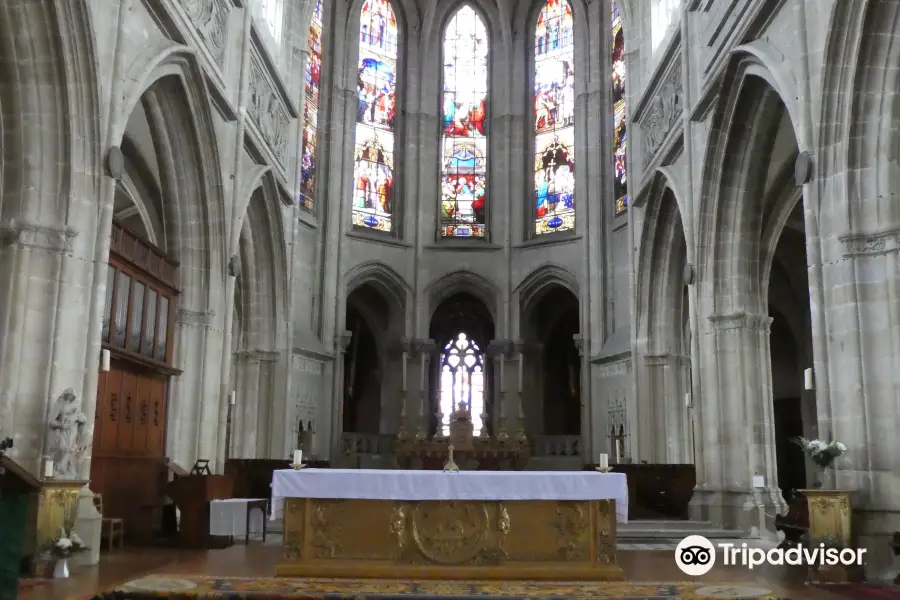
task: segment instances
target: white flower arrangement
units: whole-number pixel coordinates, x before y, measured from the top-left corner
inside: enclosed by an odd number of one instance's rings
[[[68,558],[73,554],[86,550],[88,550],[84,543],[76,533],[72,531],[66,532],[64,527],[59,535],[54,541],[50,550],[53,555],[57,558]]]
[[[817,439],[811,440],[801,437],[794,440],[817,465],[822,468],[827,468],[838,458],[842,456],[847,452],[847,448],[843,443],[836,441],[827,442]]]

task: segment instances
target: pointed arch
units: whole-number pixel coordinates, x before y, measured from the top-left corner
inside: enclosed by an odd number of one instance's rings
[[[544,294],[555,286],[561,287],[572,293],[576,298],[580,298],[578,282],[576,275],[564,267],[551,263],[547,263],[537,268],[525,277],[514,290],[514,294],[518,294],[520,311],[521,315],[527,315],[535,304],[540,301]]]
[[[534,38],[533,106],[534,110],[534,205],[535,235],[571,231],[575,229],[575,71],[574,67],[575,23],[571,4],[566,0],[546,0],[535,23]]]
[[[315,212],[317,193],[316,189],[317,179],[319,91],[322,62],[323,0],[316,0],[307,38],[307,47],[308,53],[305,68],[305,85],[301,147],[300,190],[300,207],[310,212]]]
[[[425,293],[428,298],[428,312],[426,318],[430,320],[443,301],[458,293],[466,293],[478,299],[486,307],[494,323],[497,323],[499,309],[498,304],[501,293],[495,283],[488,279],[471,271],[465,270],[458,270],[446,274],[430,282],[425,288]]]
[[[611,19],[612,29],[612,97],[613,127],[613,170],[615,212],[617,216],[624,213],[628,207],[627,140],[626,84],[625,53],[625,39],[621,12],[617,2],[613,2]]]
[[[398,69],[399,26],[391,0],[364,0],[360,9],[357,85],[358,102],[355,131],[354,180],[351,215],[353,227],[390,233],[394,231],[394,188],[396,179],[395,162],[395,139],[397,128],[396,101]]]
[[[489,44],[488,30],[480,13],[470,4],[462,4],[447,22],[443,31],[442,70],[440,173],[440,237],[465,237],[484,238],[486,234],[488,134]]]

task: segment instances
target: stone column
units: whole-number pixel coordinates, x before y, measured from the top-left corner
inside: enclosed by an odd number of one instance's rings
[[[709,317],[710,329],[703,342],[709,345],[703,352],[704,387],[703,400],[698,409],[697,435],[702,438],[702,452],[698,459],[704,463],[705,478],[698,485],[691,503],[691,518],[709,520],[727,527],[747,531],[758,523],[758,513],[751,509],[759,492],[752,489],[752,476],[763,475],[767,484],[760,497],[768,516],[783,512],[784,504],[777,482],[771,378],[768,340],[771,317],[741,312]],[[768,527],[774,532],[773,524],[768,518]]]
[[[341,443],[343,431],[344,395],[344,385],[346,354],[352,340],[352,331],[344,330],[335,340],[336,357],[334,363],[334,376],[335,388],[333,397],[337,400],[332,408],[333,421],[331,425],[331,439],[327,441],[327,446],[331,449],[330,455],[335,457],[341,450]]]
[[[648,354],[643,357],[646,370],[648,399],[644,402],[644,406],[650,409],[641,420],[641,430],[640,440],[643,446],[640,456],[652,462],[667,463],[679,463],[694,462],[687,448],[689,444],[687,422],[689,417],[684,398],[686,392],[690,389],[684,380],[684,365],[689,363],[689,358],[664,352],[663,354]]]
[[[505,365],[506,357],[510,345],[508,340],[494,340],[490,342],[486,353],[489,359],[493,373],[491,390],[493,403],[492,417],[493,427],[493,434],[499,441],[508,441],[511,435],[515,430],[511,430],[510,409],[508,402],[509,378],[509,368]],[[503,374],[501,382],[501,370]]]

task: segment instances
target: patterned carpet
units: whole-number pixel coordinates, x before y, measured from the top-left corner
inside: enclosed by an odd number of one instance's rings
[[[319,600],[506,600],[513,598],[525,600],[663,600],[670,599],[693,600],[786,600],[763,588],[745,586],[686,583],[574,582],[467,582],[445,581],[415,582],[387,580],[257,578],[217,578],[173,575],[149,577],[133,581],[97,596],[92,600],[152,600],[162,598],[185,600],[213,599],[218,600],[235,600],[245,598],[256,600],[314,599]]]

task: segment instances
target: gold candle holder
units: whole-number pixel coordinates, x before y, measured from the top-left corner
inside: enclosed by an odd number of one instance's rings
[[[400,424],[397,439],[400,441],[404,441],[408,440],[409,436],[406,423],[407,419],[407,394],[406,390],[401,390],[401,401]]]

